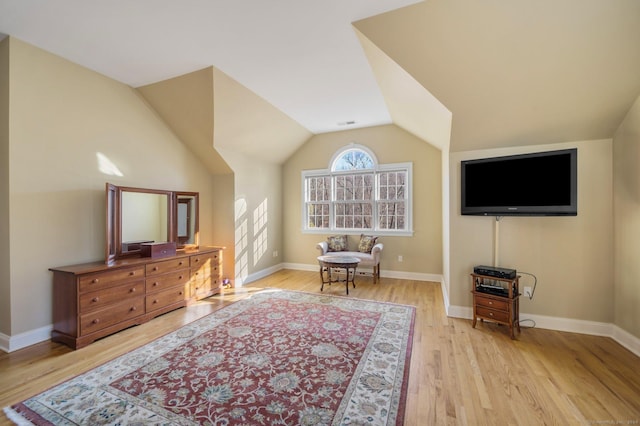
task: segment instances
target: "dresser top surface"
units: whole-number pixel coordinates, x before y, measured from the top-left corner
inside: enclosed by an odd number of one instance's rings
[[[162,258],[140,257],[135,257],[120,259],[108,264],[103,261],[96,261],[79,264],[56,267],[49,268],[49,271],[71,273],[76,275],[89,273],[100,272],[135,266],[143,266],[150,263],[160,262],[194,255],[210,253],[224,249],[224,247],[218,246],[202,246],[197,249],[191,249],[177,252],[176,255]]]

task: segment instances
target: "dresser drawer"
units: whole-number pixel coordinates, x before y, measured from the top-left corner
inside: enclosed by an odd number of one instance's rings
[[[495,310],[487,308],[480,306],[476,306],[476,312],[478,316],[504,323],[510,323],[509,312]]]
[[[145,289],[145,284],[144,279],[112,287],[99,291],[84,293],[80,295],[80,313],[83,314],[93,310],[101,308],[112,303],[123,301],[129,298],[144,295]]]
[[[221,281],[219,277],[210,276],[203,279],[196,280],[192,280],[191,285],[191,297],[196,297],[194,298],[199,299],[218,293],[221,286]]]
[[[197,285],[192,285],[191,290],[191,296],[196,299],[201,299],[206,297],[210,295],[211,291],[211,288],[210,283],[206,284],[207,283],[201,283]]]
[[[186,269],[177,271],[161,275],[153,276],[151,278],[147,278],[146,283],[146,293],[153,292],[173,287],[180,284],[184,285],[188,283],[190,278],[188,269]]]
[[[191,275],[192,281],[196,281],[205,279],[209,277],[221,277],[221,272],[220,265],[216,264],[212,265],[206,262],[200,266],[191,268]]]
[[[190,268],[199,268],[205,265],[211,266],[220,264],[220,257],[219,252],[213,252],[211,253],[207,253],[198,255],[194,255],[190,257]]]
[[[144,297],[142,294],[140,297],[132,298],[123,302],[111,305],[103,309],[80,316],[80,325],[81,335],[85,335],[108,327],[121,322],[125,320],[141,316],[145,313]]]
[[[480,296],[476,296],[476,302],[477,306],[487,307],[488,308],[500,310],[504,310],[504,311],[508,310],[509,302]]]
[[[83,275],[79,277],[79,291],[81,292],[94,291],[113,286],[126,281],[136,280],[136,279],[145,277],[145,271],[144,266],[135,266],[126,268],[118,269],[111,271],[103,272],[92,274]]]
[[[173,259],[159,262],[154,262],[146,265],[146,273],[147,277],[157,275],[163,274],[174,271],[187,268],[189,267],[189,259],[186,257],[182,258]]]
[[[164,290],[146,296],[146,308],[147,312],[150,312],[178,302],[185,302],[188,297],[186,286],[177,286],[177,287]]]

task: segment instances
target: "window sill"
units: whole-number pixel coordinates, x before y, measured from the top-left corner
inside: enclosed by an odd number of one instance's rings
[[[304,234],[334,235],[358,235],[358,236],[362,234],[380,236],[407,237],[413,237],[414,232],[410,230],[399,231],[377,230],[364,229],[362,230],[353,230],[331,229],[326,228],[324,229],[303,229],[300,231]]]

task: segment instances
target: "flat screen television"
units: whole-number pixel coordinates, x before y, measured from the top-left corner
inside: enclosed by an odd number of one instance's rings
[[[577,149],[561,150],[461,161],[461,215],[512,216],[577,216]]]

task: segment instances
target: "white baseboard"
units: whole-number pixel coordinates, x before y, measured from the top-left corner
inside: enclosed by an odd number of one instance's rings
[[[10,352],[9,347],[10,349],[10,336],[7,335],[3,333],[0,333],[0,350],[1,350],[5,352]]]
[[[0,333],[0,350],[7,352],[12,352],[32,345],[38,343],[49,340],[51,337],[52,325],[49,325],[25,332],[12,336],[8,336],[4,334]]]
[[[283,263],[282,265],[282,269],[302,270],[305,271],[319,271],[319,267],[317,264],[313,265],[308,264],[290,263]]]
[[[640,357],[640,338],[636,337],[625,330],[617,326],[612,324],[612,335],[609,336],[630,351]]]
[[[449,305],[446,311],[447,316],[450,317],[466,319],[472,319],[473,315],[473,311],[472,307],[452,305]]]
[[[264,278],[282,269],[284,269],[283,264],[278,264],[262,270],[254,272],[255,273],[250,274],[245,277],[236,277],[235,282],[235,287],[241,287],[244,285],[262,278]]]
[[[611,338],[636,355],[640,357],[640,338],[629,333],[614,324],[567,318],[555,317],[520,312],[520,323],[524,326],[528,326],[527,320],[531,320],[537,328],[600,336],[609,337]],[[450,306],[447,312],[448,317],[462,318],[471,320],[473,317],[473,308],[465,306]]]

